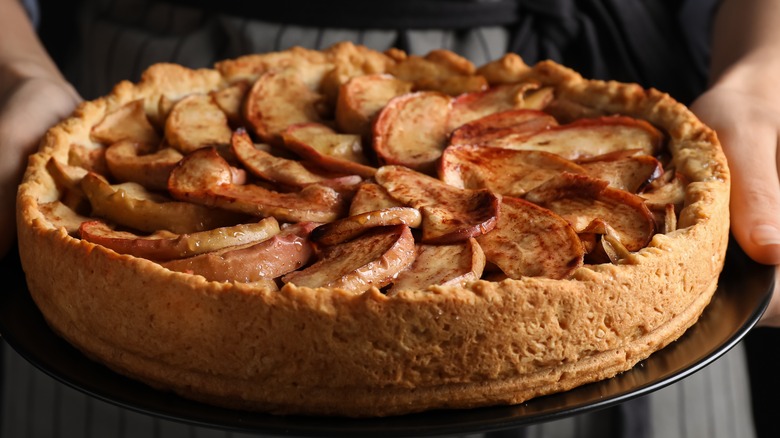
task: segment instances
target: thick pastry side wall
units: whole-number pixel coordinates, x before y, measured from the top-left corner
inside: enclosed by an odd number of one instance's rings
[[[63,228],[57,229],[41,212],[39,205],[60,197],[44,165],[52,155],[65,161],[71,143],[91,144],[90,131],[110,109],[143,97],[152,116],[160,95],[177,96],[224,86],[224,79],[214,70],[193,71],[170,65],[153,66],[138,84],[120,83],[109,97],[83,104],[72,117],[47,132],[39,152],[32,156],[18,195],[19,248],[30,292],[52,329],[93,359],[153,386],[216,405],[276,413],[357,416],[394,415],[436,408],[461,408],[514,403],[616,375],[679,337],[699,316],[713,295],[725,254],[728,233],[729,173],[717,137],[686,109],[661,92],[619,83],[584,80],[572,70],[544,61],[528,71],[528,77],[556,87],[556,94],[584,105],[648,120],[668,133],[676,168],[690,180],[677,232],[656,235],[649,245],[619,265],[584,266],[568,280],[529,278],[499,282],[478,281],[463,288],[437,286],[388,298],[375,289],[357,296],[340,290],[285,287],[280,291],[269,291],[241,284],[210,282],[199,276],[173,272],[147,260],[124,255],[70,236]]]

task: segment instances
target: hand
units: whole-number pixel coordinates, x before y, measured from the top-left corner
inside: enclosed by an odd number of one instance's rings
[[[763,264],[780,265],[780,144],[780,101],[777,86],[763,81],[739,82],[750,86],[736,86],[734,81],[716,85],[698,99],[691,107],[704,123],[716,130],[727,157],[732,177],[731,204],[731,218],[732,232],[742,249],[753,259]],[[780,326],[780,290],[775,290],[771,303],[761,321],[763,325]],[[776,279],[780,270],[780,266],[776,270]]]
[[[47,77],[13,78],[0,76],[0,157],[0,224],[0,258],[6,254],[15,240],[15,208],[16,192],[27,162],[27,156],[36,150],[39,141],[47,129],[71,113],[81,99],[70,84],[60,79],[51,79]]]

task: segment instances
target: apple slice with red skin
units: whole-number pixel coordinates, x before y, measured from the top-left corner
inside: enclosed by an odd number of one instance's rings
[[[290,126],[281,134],[286,148],[324,169],[341,173],[358,175],[364,177],[371,177],[377,171],[370,164],[363,150],[360,137],[352,134],[339,134],[327,126],[317,123],[304,123]]]
[[[319,224],[303,222],[282,229],[281,232],[263,241],[234,248],[225,248],[221,250],[202,254],[193,257],[165,262],[161,265],[170,270],[200,275],[211,281],[251,283],[274,279],[296,270],[308,263],[313,254],[313,248],[308,239],[308,233]]]
[[[335,112],[336,125],[341,132],[359,135],[364,138],[368,137],[371,133],[371,126],[379,111],[386,106],[391,99],[410,92],[412,87],[410,82],[404,81],[387,74],[375,74],[354,77],[340,86]]]
[[[301,287],[316,288],[320,287],[344,289],[356,293],[361,293],[373,287],[381,288],[388,284],[404,269],[414,261],[415,253],[414,239],[408,226],[404,225],[396,225],[387,227],[376,228],[351,241],[337,245],[325,247],[321,253],[318,261],[306,268],[281,277],[283,282]]]
[[[417,92],[393,98],[378,114],[373,128],[373,146],[380,164],[401,165],[426,173],[434,173],[435,165],[446,145],[449,132],[447,121],[451,106],[452,98],[444,94],[435,92]]]
[[[468,190],[452,187],[439,180],[401,166],[384,166],[378,170],[375,179],[392,197],[406,205],[419,209],[422,216],[422,242],[433,244],[441,244],[459,242],[488,232],[494,228],[499,214],[500,197],[487,190]]]
[[[273,216],[282,221],[289,222],[311,221],[316,222],[328,222],[337,219],[346,208],[344,197],[331,188],[316,184],[308,185],[299,192],[289,193],[282,193],[270,190],[254,184],[239,185],[233,183],[231,167],[217,152],[214,148],[204,148],[191,153],[184,158],[171,173],[168,185],[169,191],[176,199],[260,217]]]
[[[119,225],[141,231],[150,232],[165,230],[179,234],[196,232],[234,224],[243,220],[244,216],[235,213],[185,202],[172,201],[166,197],[148,192],[140,185],[133,183],[110,185],[101,177],[93,173],[88,173],[79,183],[90,202],[93,215],[104,218]]]
[[[124,140],[113,144],[106,149],[105,156],[107,166],[112,176],[121,182],[136,182],[151,190],[166,190],[168,177],[173,169],[183,156],[180,152],[171,148],[164,148],[152,153],[143,144],[128,140]]]
[[[385,209],[361,213],[337,220],[317,227],[312,233],[310,237],[312,241],[322,245],[332,245],[344,242],[353,238],[372,228],[386,226],[403,224],[413,228],[419,227],[421,223],[421,214],[417,209],[409,207],[394,207]]]
[[[354,196],[350,205],[349,215],[352,216],[367,212],[396,207],[403,207],[404,204],[392,198],[382,186],[374,183],[365,182],[360,184]]]
[[[565,171],[573,173],[586,173],[584,168],[557,155],[541,151],[514,150],[481,146],[458,145],[449,147],[445,150],[440,163],[439,171],[440,179],[451,186],[473,190],[480,189],[488,189],[495,193],[510,196],[519,197],[551,178]]]
[[[424,289],[430,285],[451,286],[462,285],[468,282],[479,280],[482,275],[486,262],[485,254],[475,239],[471,238],[466,242],[448,245],[429,245],[421,244],[416,247],[417,254],[414,261],[408,269],[401,271],[386,295],[392,296],[403,290],[415,290]]]
[[[468,123],[492,114],[509,110],[526,108],[524,94],[529,91],[538,89],[538,84],[526,82],[518,84],[496,86],[484,91],[462,94],[453,101],[447,127],[450,132]],[[536,107],[530,109],[542,109]]]
[[[486,259],[502,270],[509,278],[518,279],[525,277],[544,277],[554,279],[563,279],[569,277],[573,271],[583,265],[584,249],[573,227],[564,219],[551,211],[521,199],[510,197],[503,197],[501,205],[501,212],[498,222],[492,231],[476,238],[485,253]]]
[[[109,145],[118,141],[127,140],[143,143],[151,146],[155,146],[159,144],[161,140],[157,132],[150,122],[145,111],[143,98],[128,103],[109,113],[105,116],[103,120],[93,127],[91,131],[91,136],[93,140]]]
[[[564,172],[527,193],[525,199],[559,214],[571,224],[577,232],[583,232],[595,219],[600,219],[614,229],[617,237],[629,251],[636,251],[645,247],[655,232],[655,223],[652,215],[641,197],[628,192],[610,187],[606,181],[587,176],[568,173]]]
[[[121,254],[127,254],[156,261],[164,261],[184,258],[233,246],[241,245],[265,240],[279,233],[279,225],[275,218],[269,217],[255,223],[242,224],[187,234],[177,234],[164,231],[145,236],[141,236],[127,231],[118,231],[101,221],[87,221],[81,224],[79,229],[80,237],[85,240],[111,249]]]
[[[660,162],[654,157],[648,155],[636,154],[629,150],[602,155],[578,162],[586,171],[588,175],[608,181],[610,186],[633,193],[637,193],[649,183],[663,174],[663,168]]]
[[[200,94],[193,94],[182,99],[175,104],[167,117],[165,125],[165,137],[169,145],[183,153],[187,153],[204,147],[229,145],[232,132],[229,126],[227,116],[213,100],[210,95]]]
[[[475,145],[483,144],[510,136],[515,136],[522,139],[530,136],[539,131],[558,125],[556,119],[543,111],[530,109],[514,109],[491,114],[463,125],[453,131],[450,136],[450,145],[458,145],[462,144]]]
[[[638,149],[647,155],[654,155],[660,151],[663,139],[661,132],[646,121],[623,116],[610,116],[591,119],[583,119],[567,124],[543,130],[523,139],[515,137],[497,139],[484,143],[488,146],[527,150],[541,150],[557,154],[567,159],[576,160],[629,149]]]
[[[290,126],[296,124],[321,121],[316,106],[323,96],[309,88],[298,73],[292,70],[266,72],[257,79],[246,96],[243,110],[244,118],[257,136],[265,142],[273,144],[279,144],[279,135]]]

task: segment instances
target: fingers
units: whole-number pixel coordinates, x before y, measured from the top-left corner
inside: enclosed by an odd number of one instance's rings
[[[732,174],[731,208],[732,232],[742,248],[752,259],[765,264],[780,264],[780,178],[778,178],[777,151],[778,146],[777,132],[769,128],[755,128],[751,130],[741,129],[722,130],[720,136],[727,153]]]

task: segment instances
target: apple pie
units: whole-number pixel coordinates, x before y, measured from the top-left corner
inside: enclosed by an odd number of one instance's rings
[[[724,260],[728,231],[729,171],[716,134],[665,93],[631,84],[589,80],[550,60],[529,66],[512,53],[480,67],[446,50],[415,57],[394,49],[383,53],[342,42],[322,52],[299,48],[218,62],[213,69],[192,70],[173,64],[152,65],[137,83],[121,82],[105,97],[82,104],[71,117],[49,130],[30,162],[18,193],[19,248],[30,292],[52,329],[95,361],[152,386],[215,405],[280,414],[387,416],[436,409],[512,404],[615,376],[680,337],[697,319],[713,295]]]

